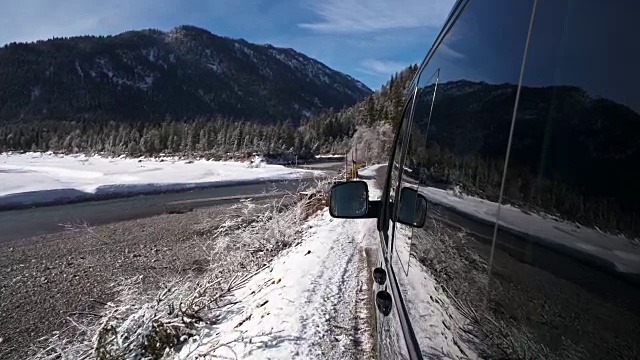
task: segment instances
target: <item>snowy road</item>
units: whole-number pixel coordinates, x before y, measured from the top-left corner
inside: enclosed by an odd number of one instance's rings
[[[361,359],[374,358],[370,286],[371,278],[368,271],[365,249],[374,245],[376,237],[374,220],[344,220],[331,218],[326,210],[307,223],[306,239],[299,245],[285,252],[268,267],[250,280],[235,296],[239,302],[228,309],[222,322],[210,328],[190,347],[185,347],[178,358],[193,358],[207,354],[205,358],[260,359]]]
[[[311,346],[304,355],[331,359],[354,358],[370,349],[371,335],[367,320],[370,303],[367,264],[365,249],[377,235],[368,230],[374,227],[369,223],[358,223],[355,232],[352,221],[336,220],[335,231],[327,226],[323,230],[328,231],[318,239],[333,237],[326,252],[316,249],[320,254],[314,259],[318,264],[317,271],[311,273],[309,283],[304,293],[304,299],[301,303],[307,309],[300,314],[299,321],[302,325],[303,337],[310,339]],[[320,246],[325,245],[319,240]]]
[[[180,352],[177,358],[184,359],[374,359],[376,354],[375,343],[375,311],[373,307],[371,265],[376,262],[378,237],[375,219],[348,220],[332,218],[325,209],[305,223],[299,244],[283,252],[263,270],[251,278],[245,286],[234,294],[235,303],[225,310],[220,322],[210,327]],[[379,199],[380,191],[372,186],[369,199]]]

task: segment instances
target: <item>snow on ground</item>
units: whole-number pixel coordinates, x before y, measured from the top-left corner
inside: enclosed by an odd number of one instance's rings
[[[525,234],[541,242],[549,242],[564,246],[571,249],[590,254],[612,263],[618,272],[640,274],[640,247],[630,240],[624,237],[600,232],[594,229],[534,214],[528,214],[513,206],[505,205],[501,207],[499,223],[502,228],[519,233]],[[499,204],[471,196],[456,197],[452,192],[431,187],[419,190],[431,201],[453,209],[494,224]]]
[[[371,300],[367,284],[370,280],[364,249],[376,239],[375,220],[348,220],[331,218],[325,210],[307,222],[306,238],[302,243],[286,252],[234,294],[239,302],[228,308],[220,321],[183,348],[178,358],[183,359],[205,358],[274,359],[318,359],[373,358],[373,336],[369,324]]]
[[[241,289],[234,293],[236,302],[227,309],[218,324],[211,326],[182,349],[176,358],[183,359],[208,358],[278,359],[358,359],[375,357],[374,334],[371,328],[372,291],[367,285],[371,280],[365,252],[366,248],[375,248],[379,243],[375,219],[354,220],[334,219],[324,210],[305,224],[305,238],[299,245],[283,253],[267,267],[256,275]],[[463,352],[456,344],[453,323],[461,320],[434,280],[423,266],[412,266],[408,276],[400,278],[410,310],[422,320],[416,323],[417,334],[427,353],[439,352],[455,359],[462,354],[473,357],[468,349]],[[368,179],[371,200],[379,200],[381,193],[374,180]],[[377,166],[360,171],[361,175],[367,176],[375,174]],[[397,327],[394,334],[402,334]]]
[[[352,220],[331,218],[326,208],[305,224],[304,240],[297,246],[284,252],[266,268],[255,276],[241,289],[233,295],[239,301],[227,309],[220,323],[209,328],[181,351],[178,359],[212,358],[273,359],[358,359],[375,357],[374,331],[371,327],[372,306],[371,277],[364,249],[376,247],[378,240],[375,219]],[[370,199],[377,200],[380,196],[380,190],[376,188],[373,180],[367,180],[370,187]]]
[[[58,155],[41,153],[9,154],[0,154],[0,207],[9,207],[26,204],[35,205],[75,199],[89,199],[105,195],[113,196],[186,189],[190,188],[253,182],[267,180],[277,180],[296,179],[306,176],[313,176],[314,171],[287,168],[282,166],[251,163],[251,165],[239,162],[218,162],[202,160],[190,161],[171,159],[138,159],[90,157],[82,155]]]
[[[375,180],[372,180],[375,178],[377,170],[381,167],[387,165],[383,164],[377,164],[379,165],[374,165],[364,168],[358,170],[358,175],[363,178],[365,178],[368,185],[369,193],[369,200],[378,200],[381,198],[382,192],[380,188],[375,184]]]
[[[315,157],[319,159],[344,159],[345,155],[343,154],[325,154],[323,155],[316,155]]]

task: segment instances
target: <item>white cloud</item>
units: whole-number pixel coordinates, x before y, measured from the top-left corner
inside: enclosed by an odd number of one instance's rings
[[[451,58],[456,59],[460,59],[465,58],[465,55],[457,51],[452,49],[451,47],[444,43],[439,46],[438,51],[443,54]]]
[[[319,32],[332,33],[357,33],[396,29],[404,29],[422,27],[440,27],[443,23],[452,7],[454,0],[392,0],[326,0],[321,3],[314,3],[309,7],[322,19],[317,22],[299,24],[300,27]]]
[[[359,71],[366,74],[376,76],[389,76],[403,69],[410,64],[396,61],[391,61],[372,59],[366,59],[361,62],[362,67]]]

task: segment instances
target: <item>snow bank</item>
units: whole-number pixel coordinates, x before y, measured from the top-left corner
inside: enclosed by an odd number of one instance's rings
[[[358,171],[358,175],[362,177],[375,177],[376,173],[377,172],[379,168],[388,166],[385,164],[377,164],[375,165],[371,165],[367,167],[359,169]]]
[[[89,157],[82,155],[60,155],[37,153],[0,155],[0,209],[29,205],[40,205],[74,200],[93,199],[196,188],[257,182],[268,180],[278,180],[297,179],[317,173],[313,171],[288,168],[277,165],[267,165],[260,161],[259,166],[236,162],[219,162],[202,160],[190,161],[164,158],[158,159],[143,158],[139,159]]]
[[[525,212],[513,206],[505,205],[501,207],[499,223],[502,228],[526,236],[532,240],[546,243],[552,245],[558,245],[570,250],[589,254],[612,264],[618,272],[634,274],[640,274],[640,246],[635,245],[633,241],[624,237],[600,232],[593,229],[551,218]],[[471,196],[456,197],[452,192],[430,187],[420,190],[430,201],[453,209],[489,223],[495,223],[498,205],[499,204]]]
[[[370,318],[373,304],[371,290],[365,285],[371,282],[371,270],[367,265],[365,249],[374,247],[379,243],[375,219],[354,220],[334,219],[325,210],[305,223],[303,239],[300,244],[284,252],[267,267],[252,278],[245,287],[233,293],[238,302],[226,309],[221,321],[190,341],[178,355],[178,359],[212,358],[273,359],[336,359],[351,358],[355,353],[360,358],[375,358],[373,331],[370,327]],[[380,193],[372,180],[368,180],[371,200],[379,199]]]
[[[345,155],[343,154],[325,154],[323,155],[316,155],[315,158],[320,159],[324,159],[335,160],[344,159]]]

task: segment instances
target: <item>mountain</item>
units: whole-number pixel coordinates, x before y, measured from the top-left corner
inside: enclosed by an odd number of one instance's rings
[[[89,36],[55,39],[30,43],[11,43],[0,49],[0,122],[23,120],[89,119],[151,121],[163,120],[167,116],[175,119],[217,115],[239,119],[243,118],[265,123],[288,120],[296,123],[303,118],[327,108],[339,109],[352,105],[372,91],[353,78],[292,49],[253,44],[241,39],[233,39],[215,35],[206,30],[191,26],[181,26],[166,32],[155,30],[130,31],[114,36]]]
[[[187,121],[177,118],[161,117],[159,121],[91,121],[74,121],[70,119],[53,119],[41,117],[39,121],[0,122],[0,151],[49,151],[69,153],[99,153],[117,156],[124,155],[134,156],[163,154],[194,155],[223,160],[234,154],[251,152],[304,158],[317,154],[343,154],[350,149],[355,131],[364,124],[371,126],[383,121],[388,131],[381,133],[374,129],[375,137],[367,136],[368,140],[374,141],[379,150],[366,153],[370,160],[381,161],[388,156],[387,150],[393,138],[391,124],[397,125],[407,85],[417,69],[416,64],[390,77],[390,81],[378,91],[368,95],[351,107],[323,109],[296,124],[283,121],[264,123],[242,120],[232,116],[216,115],[199,115]],[[382,136],[382,141],[378,141],[378,136]]]
[[[617,191],[606,186],[612,176],[622,183],[635,179],[629,175],[640,161],[640,140],[636,135],[640,130],[640,115],[629,107],[604,98],[591,97],[587,92],[576,86],[559,85],[543,87],[522,87],[511,151],[511,162],[516,166],[525,167],[548,178],[570,182],[578,187],[589,190],[591,194],[606,194]],[[431,121],[428,138],[456,156],[476,154],[489,158],[503,158],[508,138],[517,86],[513,84],[492,84],[462,80],[439,84],[431,119],[447,119]],[[424,117],[415,120],[422,128],[426,128],[426,112]],[[543,143],[550,159],[540,159]],[[625,188],[636,188],[640,191],[638,184],[627,184]],[[473,141],[459,141],[460,137],[470,140],[473,136]],[[429,90],[421,94],[433,94]]]

